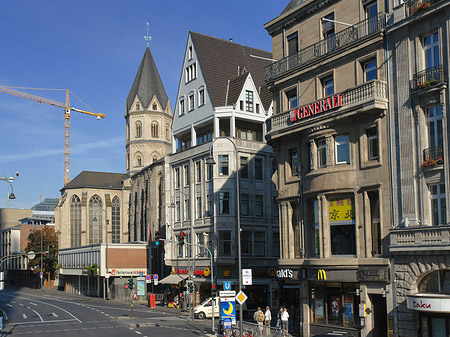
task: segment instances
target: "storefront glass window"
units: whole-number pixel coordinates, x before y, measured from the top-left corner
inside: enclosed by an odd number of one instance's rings
[[[331,251],[332,255],[356,255],[356,247],[355,218],[354,201],[352,196],[347,198],[329,200],[329,217],[331,244]]]

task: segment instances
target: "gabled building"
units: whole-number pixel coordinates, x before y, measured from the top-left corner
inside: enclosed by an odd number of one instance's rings
[[[272,207],[276,194],[272,179],[274,158],[272,148],[265,143],[265,122],[272,110],[271,96],[264,81],[264,67],[270,63],[271,53],[217,38],[189,31],[174,114],[172,152],[165,166],[165,193],[167,208],[167,237],[173,243],[166,243],[166,262],[177,273],[194,275],[195,286],[201,298],[211,295],[209,272],[214,268],[215,282],[231,281],[237,290],[238,278],[238,205],[240,205],[240,221],[242,249],[242,268],[253,268],[253,286],[246,288],[248,308],[266,305],[277,299],[272,293],[279,249],[279,238],[277,222],[278,211]],[[215,166],[207,166],[206,161],[211,153],[215,161]],[[185,246],[176,244],[183,233],[186,241]],[[210,255],[204,247],[208,247],[213,255],[213,267],[210,263]]]

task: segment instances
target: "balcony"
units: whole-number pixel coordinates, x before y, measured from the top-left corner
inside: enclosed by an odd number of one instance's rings
[[[434,167],[438,165],[442,165],[444,162],[443,158],[444,158],[443,146],[438,146],[436,147],[428,148],[423,150],[423,162],[421,166],[422,167],[426,168],[430,168]]]
[[[383,31],[386,26],[386,13],[378,13],[377,15],[356,24],[344,30],[337,33],[333,36],[323,40],[297,52],[296,54],[286,57],[270,65],[265,68],[265,78],[267,82],[271,81],[276,77],[284,74],[290,71],[301,67],[323,58],[333,53],[335,53],[351,45],[356,44],[370,36],[374,35]]]
[[[444,69],[442,65],[440,65],[435,67],[429,68],[423,71],[416,73],[413,77],[410,84],[411,86],[411,90],[414,91],[425,88],[433,86],[438,84],[442,84],[445,81],[444,76]]]
[[[373,80],[372,81],[364,83],[358,86],[348,89],[340,94],[342,95],[342,107],[338,110],[337,114],[341,114],[354,108],[361,105],[368,105],[372,104],[375,108],[377,101],[387,102],[387,89],[385,81]],[[268,133],[271,133],[284,130],[294,124],[290,121],[290,115],[291,111],[287,111],[274,115],[266,121]],[[316,117],[311,117],[306,120],[316,119]],[[309,104],[315,104],[317,101]],[[324,116],[324,114],[318,116]]]
[[[432,6],[438,3],[443,2],[443,0],[413,0],[408,2],[405,4],[405,8],[406,14],[405,12],[406,17],[407,17],[420,13],[424,12]]]
[[[450,225],[444,225],[442,226],[418,226],[403,228],[396,228],[391,230],[390,235],[390,252],[405,252],[435,250],[450,250]]]

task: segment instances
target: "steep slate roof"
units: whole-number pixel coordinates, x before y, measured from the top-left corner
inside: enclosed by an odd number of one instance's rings
[[[230,80],[228,91],[228,94],[227,105],[237,102],[238,99],[246,80],[249,75],[249,73],[244,73],[246,74],[239,75]]]
[[[83,188],[118,189],[122,189],[122,181],[128,178],[128,174],[117,173],[97,172],[87,171],[83,171],[61,189],[61,191],[68,189]]]
[[[168,101],[168,97],[163,85],[158,71],[148,45],[133,83],[126,100],[126,114],[130,110],[136,96],[136,94],[145,108],[149,105],[150,101],[155,94],[164,111],[166,109]]]
[[[244,68],[251,74],[257,88],[261,87],[261,97],[263,105],[266,110],[269,108],[271,101],[271,95],[267,88],[265,81],[265,74],[264,67],[270,64],[271,61],[249,56],[252,55],[271,59],[272,55],[270,52],[245,46],[229,41],[197,33],[191,31],[190,33],[198,57],[200,68],[203,73],[210,96],[215,107],[224,106],[225,104],[228,82],[235,77],[242,74]]]
[[[285,13],[289,11],[291,9],[308,0],[291,0],[284,10],[282,12],[280,15]]]

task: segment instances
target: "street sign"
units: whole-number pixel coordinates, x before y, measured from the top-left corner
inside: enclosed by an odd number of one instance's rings
[[[242,269],[242,275],[243,285],[252,285],[252,269]]]
[[[232,290],[228,290],[230,291],[219,291],[219,296],[222,297],[233,297],[233,299],[236,295],[236,291]]]
[[[225,291],[230,290],[231,290],[231,281],[224,281],[223,284],[223,288]]]
[[[146,283],[151,283],[151,275],[146,275]]]
[[[143,272],[141,271],[139,271],[139,275],[137,276],[142,277],[143,277]]]
[[[29,251],[27,254],[27,256],[29,260],[33,260],[35,258],[35,254],[34,251]]]
[[[235,298],[238,303],[242,305],[248,298],[246,294],[241,290],[236,296]]]
[[[110,278],[110,274],[108,273],[106,273],[105,276],[106,279]]]
[[[227,319],[231,319],[233,325],[234,324],[236,323],[236,314],[235,303],[234,298],[221,298],[220,307],[220,316],[223,323]]]
[[[158,278],[158,274],[154,274],[153,277],[154,280],[158,280],[159,276]]]

